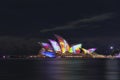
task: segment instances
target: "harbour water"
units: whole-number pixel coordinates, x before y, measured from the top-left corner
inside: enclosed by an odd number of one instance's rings
[[[36,59],[38,60],[33,59],[29,60],[19,59],[13,59],[9,60],[0,60],[0,80],[118,80],[120,79],[119,74],[120,76],[120,60],[118,59]]]

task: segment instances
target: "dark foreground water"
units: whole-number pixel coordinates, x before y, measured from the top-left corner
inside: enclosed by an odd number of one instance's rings
[[[0,80],[119,80],[120,78],[120,60],[118,59],[53,59],[35,60],[26,60],[20,59],[22,60],[0,60]]]

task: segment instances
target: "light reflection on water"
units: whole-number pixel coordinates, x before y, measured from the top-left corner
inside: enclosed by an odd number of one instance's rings
[[[120,69],[119,71],[120,67],[120,65],[119,67],[120,63],[119,65],[120,61],[118,60],[106,60],[106,73],[105,71],[106,75],[105,73],[106,80],[118,80],[119,79],[120,71],[119,73]]]
[[[4,79],[13,80],[119,80],[119,76],[120,72],[119,71],[120,63],[119,59],[85,59],[47,59],[45,60],[11,60],[1,61],[0,68],[0,80],[6,80]]]

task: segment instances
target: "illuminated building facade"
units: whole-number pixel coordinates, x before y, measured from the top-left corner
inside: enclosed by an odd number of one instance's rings
[[[57,38],[58,42],[54,40],[50,39],[49,40],[50,44],[48,43],[41,43],[43,49],[44,48],[43,52],[42,50],[41,53],[41,54],[47,57],[54,57],[58,55],[58,54],[62,56],[65,55],[78,55],[85,54],[83,55],[89,54],[93,54],[91,53],[95,52],[96,48],[91,48],[87,50],[88,49],[82,48],[82,44],[78,44],[71,46],[70,46],[66,40],[60,36],[56,35],[54,36]]]

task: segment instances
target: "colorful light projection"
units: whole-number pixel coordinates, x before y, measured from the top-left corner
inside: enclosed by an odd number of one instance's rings
[[[49,39],[50,42],[55,52],[61,52],[60,45],[59,47],[58,43],[54,40]]]
[[[70,48],[66,40],[63,38],[57,35],[54,36],[58,39],[61,49],[62,53],[66,53],[64,52],[69,51]]]
[[[66,52],[67,50],[69,53],[70,47],[66,40],[64,40]]]
[[[41,45],[47,50],[52,50],[52,48],[49,43],[43,43],[42,41]]]
[[[73,53],[78,54],[80,53],[80,48],[82,48],[82,44],[79,44],[72,46]]]
[[[56,57],[55,53],[51,52],[50,52],[44,51],[46,52],[42,52],[42,56],[43,55],[47,57],[52,57],[50,58],[55,57]]]
[[[72,47],[69,49],[69,53],[73,53]]]
[[[87,49],[82,48],[82,44],[73,45],[72,47],[69,46],[66,40],[61,37],[57,35],[55,35],[58,40],[58,43],[54,40],[49,39],[49,40],[51,44],[51,45],[48,43],[41,43],[43,47],[43,49],[44,49],[46,50],[42,50],[41,53],[46,56],[49,57],[56,57],[54,56],[56,52],[57,53],[64,53],[64,54],[69,52],[71,54],[81,54],[79,53],[90,54],[92,56],[91,52],[92,53],[97,49],[95,48],[91,48],[87,50]],[[52,50],[47,50],[50,49]],[[59,45],[60,43],[60,47]],[[54,51],[54,55],[53,53]]]
[[[96,48],[92,48],[87,50],[89,51],[87,52],[92,53],[96,51]]]

